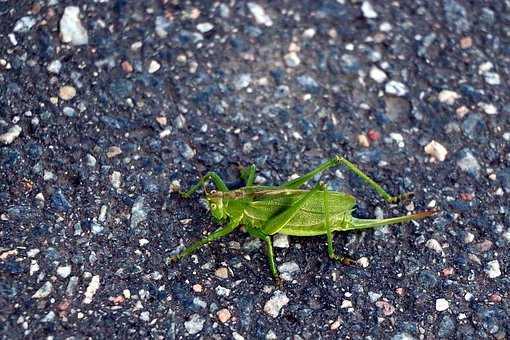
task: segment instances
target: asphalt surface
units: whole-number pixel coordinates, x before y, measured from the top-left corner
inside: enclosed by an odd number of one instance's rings
[[[261,2],[129,1],[5,1],[0,1],[0,333],[2,338],[169,338],[299,339],[354,338],[430,339],[435,338],[508,338],[510,334],[509,275],[510,211],[510,105],[509,100],[510,8],[509,1],[281,1]],[[354,162],[392,193],[415,191],[412,204],[390,206],[341,167],[322,177],[332,189],[354,193],[359,199],[356,217],[392,216],[438,207],[442,213],[426,220],[362,232],[336,234],[336,251],[358,260],[359,266],[345,267],[328,259],[324,237],[307,238],[277,237],[275,252],[285,286],[275,287],[267,265],[263,244],[239,230],[172,266],[165,265],[165,258],[216,228],[198,194],[186,201],[173,191],[193,185],[200,175],[214,169],[229,183],[238,182],[239,168],[255,162],[258,169],[257,183],[276,184],[307,171],[338,153]]]

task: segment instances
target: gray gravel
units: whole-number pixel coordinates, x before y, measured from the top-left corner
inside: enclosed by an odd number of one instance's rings
[[[221,2],[179,1],[0,1],[0,337],[6,339],[31,338],[165,338],[302,339],[347,338],[429,339],[438,337],[470,339],[510,337],[510,251],[510,86],[510,3],[506,1],[279,1]],[[174,192],[195,183],[199,175],[214,169],[233,187],[239,184],[239,168],[254,162],[258,169],[257,183],[276,184],[308,170],[337,153],[348,157],[392,193],[415,191],[412,204],[388,206],[345,169],[335,169],[322,178],[332,189],[350,192],[358,196],[357,217],[393,216],[438,207],[441,215],[415,223],[335,236],[337,252],[358,260],[359,267],[345,267],[328,259],[324,238],[278,238],[275,249],[284,284],[276,288],[268,270],[263,244],[238,231],[169,267],[164,258],[216,228],[198,195],[186,201]]]

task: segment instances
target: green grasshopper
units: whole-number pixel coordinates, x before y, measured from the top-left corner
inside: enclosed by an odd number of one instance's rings
[[[226,224],[177,254],[168,258],[169,262],[177,261],[193,253],[206,244],[229,234],[242,224],[249,234],[264,241],[271,272],[276,281],[280,283],[272,245],[271,236],[279,233],[294,236],[311,236],[326,235],[328,256],[332,259],[348,265],[356,263],[349,258],[335,254],[333,243],[333,232],[364,229],[425,218],[436,214],[436,210],[419,212],[411,215],[382,219],[360,219],[352,216],[356,201],[355,197],[346,193],[330,191],[320,182],[312,189],[299,189],[306,183],[322,172],[333,167],[342,165],[362,179],[385,200],[390,203],[396,203],[413,195],[409,193],[398,196],[391,196],[382,187],[342,156],[335,156],[301,177],[286,182],[278,186],[254,186],[256,168],[253,164],[241,171],[241,179],[245,181],[245,187],[231,191],[215,172],[208,173],[186,192],[180,194],[187,199],[201,187],[205,188],[208,181],[212,181],[217,189],[209,192],[204,190],[211,214],[217,222]]]

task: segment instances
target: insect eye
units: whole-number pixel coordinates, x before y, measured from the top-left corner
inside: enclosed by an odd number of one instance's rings
[[[211,194],[213,195],[216,194],[217,191],[215,190],[211,190],[210,193]]]
[[[216,204],[212,203],[211,205],[211,209],[216,209],[217,205],[216,207]]]

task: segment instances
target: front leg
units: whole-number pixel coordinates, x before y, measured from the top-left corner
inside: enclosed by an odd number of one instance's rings
[[[249,167],[241,169],[240,174],[241,179],[245,181],[245,187],[249,187],[253,186],[254,180],[255,180],[256,168],[254,164],[253,164],[249,166]]]
[[[228,187],[226,185],[219,175],[214,172],[209,172],[204,176],[194,185],[187,191],[185,192],[181,192],[181,196],[185,198],[188,198],[199,189],[199,188],[204,187],[207,182],[207,181],[211,180],[219,191],[225,192],[229,191]]]
[[[209,243],[227,235],[237,228],[240,224],[241,218],[232,218],[226,226],[218,228],[217,230],[208,235],[202,239],[194,243],[190,246],[186,248],[181,252],[177,255],[171,256],[168,258],[167,262],[172,262],[177,261],[193,253],[208,243]]]

